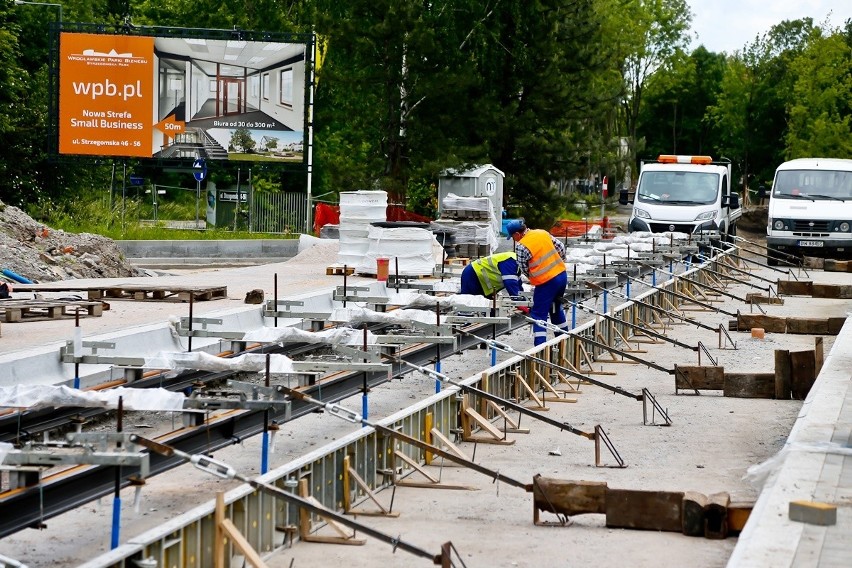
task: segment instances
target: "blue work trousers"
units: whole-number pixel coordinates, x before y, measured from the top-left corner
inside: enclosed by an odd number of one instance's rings
[[[533,294],[533,305],[530,312],[530,317],[537,321],[547,321],[548,317],[551,323],[566,331],[568,326],[565,313],[562,307],[562,300],[567,284],[567,273],[563,272],[543,284],[536,285]],[[534,345],[539,345],[547,340],[547,329],[539,324],[533,323]]]

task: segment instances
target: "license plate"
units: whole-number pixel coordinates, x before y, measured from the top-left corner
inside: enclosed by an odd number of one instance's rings
[[[801,240],[797,243],[802,247],[824,247],[824,241],[809,240]]]

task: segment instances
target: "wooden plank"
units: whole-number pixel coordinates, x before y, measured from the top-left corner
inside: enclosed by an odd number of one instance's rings
[[[778,282],[778,295],[793,295],[812,296],[813,292],[813,283],[810,281],[802,281],[780,280]]]
[[[813,284],[813,298],[847,299],[852,298],[852,286],[848,285],[826,284]]]
[[[726,373],[723,395],[727,397],[744,398],[766,398],[771,399],[775,397],[775,373]]]
[[[705,510],[708,500],[706,495],[697,492],[687,491],[684,495],[682,509],[682,533],[687,536],[704,536],[705,528]]]
[[[774,296],[767,296],[760,293],[747,293],[745,297],[747,303],[754,304],[767,304],[784,305],[784,299]]]
[[[803,318],[789,317],[787,320],[787,333],[796,334],[823,335],[828,334],[828,320],[825,318]]]
[[[581,514],[604,514],[607,510],[607,483],[596,481],[569,481],[542,477],[537,474],[533,480],[533,496],[536,509],[543,511],[571,516]]]
[[[818,377],[820,373],[824,363],[824,337],[815,337],[814,340],[815,369],[815,377]]]
[[[826,259],[824,265],[824,270],[828,272],[848,272],[852,271],[852,264],[848,261],[843,261],[831,259]]]
[[[675,375],[675,389],[722,390],[724,389],[724,367],[695,366],[683,366],[677,365]]]
[[[804,400],[815,381],[816,376],[815,367],[815,355],[814,351],[790,352],[791,378],[791,382],[792,398],[798,400]]]
[[[828,317],[828,335],[838,335],[845,323],[847,317]]]
[[[739,314],[736,321],[737,331],[749,331],[753,328],[761,328],[770,333],[785,333],[787,330],[787,323],[786,318],[761,314]]]
[[[626,490],[608,488],[606,495],[606,526],[614,528],[628,528],[632,529],[682,532],[682,509],[684,493],[679,492]]]
[[[788,400],[791,398],[792,384],[789,350],[775,350],[774,354],[775,368],[775,398],[779,400]]]

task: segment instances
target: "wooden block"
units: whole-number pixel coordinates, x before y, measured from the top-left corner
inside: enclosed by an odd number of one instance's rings
[[[742,331],[749,331],[753,328],[761,328],[770,333],[785,333],[787,330],[787,323],[786,318],[761,314],[739,314],[737,320],[737,330]]]
[[[682,508],[682,533],[687,536],[704,536],[704,532],[705,516],[704,511],[707,504],[707,496],[697,492],[688,491],[684,493]]]
[[[825,318],[797,318],[791,317],[787,319],[787,333],[796,334],[824,335],[828,335],[828,320]]]
[[[536,475],[534,479],[533,488],[534,504],[538,510],[571,516],[581,514],[593,513],[602,514],[607,513],[607,482],[585,481],[569,481],[547,478]]]
[[[774,354],[775,366],[775,390],[774,397],[778,400],[788,400],[791,398],[792,386],[792,379],[789,352],[788,350],[775,350]]]
[[[5,308],[5,321],[9,323],[16,322],[20,322],[22,318],[24,312],[23,308]]]
[[[747,293],[745,297],[747,303],[754,304],[769,304],[784,305],[784,299],[774,296],[771,297],[763,295],[759,293]]]
[[[796,295],[811,296],[813,293],[813,283],[810,281],[801,281],[779,280],[778,283],[778,295]]]
[[[687,366],[683,366],[677,365],[675,371],[675,389],[720,390],[724,389],[724,375],[724,367]]]
[[[840,331],[845,323],[846,319],[845,317],[828,317],[828,335],[839,335]]]
[[[804,400],[815,381],[816,375],[816,370],[815,355],[814,351],[790,352],[791,380],[791,384],[792,398],[798,400]]]
[[[727,538],[728,532],[727,509],[730,502],[730,497],[728,493],[723,492],[710,495],[705,510],[705,524],[704,537],[710,539],[723,539]]]
[[[815,502],[809,501],[791,501],[789,504],[789,516],[790,520],[823,526],[828,526],[835,525],[837,512],[836,506],[828,503]]]
[[[775,373],[726,373],[725,377],[723,393],[725,397],[746,398],[766,398],[771,399],[775,397]]]
[[[824,363],[824,337],[814,337],[814,348],[815,364],[814,371],[815,377],[818,377],[820,373]]]
[[[682,532],[682,511],[684,492],[678,492],[625,490],[608,488],[606,496],[606,527],[678,532]]]
[[[728,505],[727,515],[729,535],[737,535],[744,529],[754,505],[753,503],[735,502]]]

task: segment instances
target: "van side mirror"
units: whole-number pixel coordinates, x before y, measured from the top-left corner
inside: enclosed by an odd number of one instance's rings
[[[735,209],[740,208],[739,194],[731,192],[727,199],[727,203],[728,207]]]

